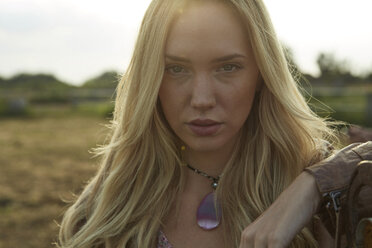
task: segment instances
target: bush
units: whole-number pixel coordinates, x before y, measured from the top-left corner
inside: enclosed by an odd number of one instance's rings
[[[29,109],[27,101],[23,98],[15,98],[13,99],[0,99],[0,116],[3,117],[9,117],[26,116],[30,114],[30,109]]]

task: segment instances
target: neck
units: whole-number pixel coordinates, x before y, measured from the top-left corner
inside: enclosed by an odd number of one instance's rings
[[[185,154],[185,162],[197,169],[213,177],[217,177],[221,175],[232,154],[234,146],[232,144],[231,146],[227,146],[222,149],[218,151],[197,151],[190,149],[186,149]],[[197,174],[191,170],[187,168],[187,174],[192,177],[196,177],[200,179],[200,178],[204,180],[209,180]]]
[[[186,162],[192,166],[193,167],[206,173],[211,176],[216,177],[220,175],[225,167],[230,157],[230,153],[228,157],[218,153],[212,153],[206,152],[202,153],[198,152],[188,151],[186,157]]]
[[[184,152],[184,162],[197,169],[215,178],[221,175],[231,156],[235,147],[235,139],[223,146],[222,148],[214,150],[194,150],[189,147]],[[186,177],[186,190],[190,190],[192,192],[199,192],[199,194],[204,194],[211,191],[213,189],[211,185],[213,183],[209,179],[196,173],[185,166],[184,170]]]

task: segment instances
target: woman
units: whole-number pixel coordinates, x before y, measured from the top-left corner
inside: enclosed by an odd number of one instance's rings
[[[333,135],[326,122],[315,115],[308,107],[288,69],[287,62],[273,30],[268,15],[262,2],[250,0],[179,0],[153,0],[144,18],[131,62],[118,87],[111,142],[100,152],[103,156],[102,166],[73,206],[65,214],[61,228],[60,239],[62,247],[284,247],[317,247],[318,243],[310,229],[305,227],[318,207],[321,198],[314,179],[304,168],[321,160],[327,152],[325,140],[330,140]]]

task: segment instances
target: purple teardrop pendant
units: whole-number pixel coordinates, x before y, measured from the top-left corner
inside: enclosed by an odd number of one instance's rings
[[[197,211],[197,222],[200,227],[205,230],[211,230],[215,228],[220,224],[221,218],[221,208],[219,203],[217,201],[217,210],[214,203],[215,198],[215,194],[216,193],[212,192],[208,194],[207,194],[200,204]]]

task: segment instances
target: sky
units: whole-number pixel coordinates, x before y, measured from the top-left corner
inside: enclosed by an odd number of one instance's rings
[[[129,62],[141,20],[150,0],[15,0],[0,0],[0,76],[7,78],[21,72],[34,73],[49,73],[68,83],[79,85],[91,78],[95,77],[108,70],[124,71]],[[302,71],[315,75],[319,73],[316,63],[316,58],[320,52],[333,53],[338,60],[347,60],[354,73],[361,73],[372,70],[372,0],[266,0],[265,2],[278,36],[282,43],[291,48],[296,62]]]

